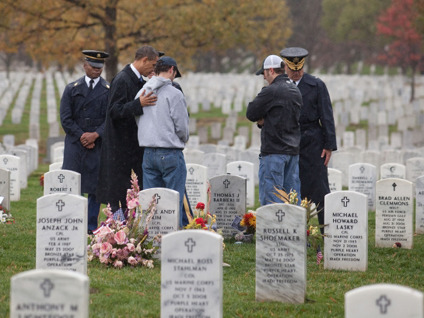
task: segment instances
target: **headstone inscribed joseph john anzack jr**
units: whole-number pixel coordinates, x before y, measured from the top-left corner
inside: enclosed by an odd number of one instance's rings
[[[238,176],[226,175],[220,175],[222,176],[217,176],[210,179],[211,195],[211,202],[209,208],[210,213],[216,215],[216,220],[217,228],[222,230],[224,237],[230,237],[236,234],[237,232],[231,225],[236,216],[243,216],[246,211],[246,179]]]
[[[87,199],[81,196],[63,193],[57,193],[44,196],[37,200],[37,222],[36,245],[36,269],[59,269],[75,271],[86,274],[87,270],[87,255],[86,251],[87,243]]]
[[[364,194],[368,196],[368,209],[373,210],[375,209],[375,194],[376,172],[376,168],[374,165],[363,163],[358,163],[349,166],[349,190],[358,192]]]
[[[390,284],[376,284],[361,287],[351,290],[345,294],[345,318],[376,318],[380,317],[385,318],[416,317],[424,317],[424,296],[422,292],[408,287]]]
[[[218,318],[223,316],[223,268],[222,264],[223,258],[223,237],[210,231],[198,230],[187,230],[168,234],[163,237],[162,242],[161,279],[161,318],[182,317],[216,317]]]
[[[42,270],[36,269],[14,275],[11,279],[11,289],[10,306],[11,318],[36,317],[74,317],[89,318],[89,281],[88,276],[77,272],[72,272],[60,270]]]
[[[336,191],[325,196],[325,212],[324,223],[329,225],[325,227],[324,247],[324,269],[330,269],[361,271],[366,271],[367,267],[368,253],[368,219],[367,196],[363,194],[351,191]]]
[[[190,203],[192,209],[195,209],[197,203],[201,202],[205,204],[207,203],[208,180],[207,175],[207,167],[202,165],[194,164],[186,164],[187,171],[186,184],[186,190]]]
[[[68,193],[77,195],[81,195],[81,176],[79,173],[69,170],[54,170],[48,172],[44,174],[44,195],[56,193]]]
[[[403,248],[411,249],[413,245],[413,183],[402,179],[389,178],[383,179],[377,182],[377,186],[376,195],[377,199],[376,206],[376,228],[375,232],[376,238],[376,247],[391,247],[396,243],[400,243]]]
[[[261,301],[277,301],[287,303],[304,303],[306,290],[306,214],[305,209],[297,206],[286,204],[270,204],[257,209],[256,214],[256,300]]]

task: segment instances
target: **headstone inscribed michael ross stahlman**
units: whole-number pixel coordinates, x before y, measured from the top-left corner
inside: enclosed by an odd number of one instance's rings
[[[407,180],[392,178],[384,179],[377,182],[376,221],[376,228],[375,232],[376,240],[376,247],[392,247],[395,243],[400,243],[402,248],[412,249],[413,245],[413,183]]]
[[[325,212],[324,223],[328,225],[325,228],[324,247],[324,269],[330,269],[360,271],[366,271],[368,258],[368,219],[367,196],[358,192],[348,191],[336,191],[325,196]]]
[[[246,211],[246,179],[242,177],[229,175],[221,175],[210,179],[211,193],[211,200],[209,208],[210,213],[216,215],[216,224],[218,229],[222,229],[223,237],[231,237],[239,232],[232,227],[232,222],[236,216],[243,216]]]
[[[37,221],[36,244],[36,269],[59,269],[75,271],[86,274],[87,270],[87,199],[84,197],[71,194],[61,193],[57,193],[44,196],[37,200]]]
[[[306,291],[306,213],[305,209],[294,205],[278,203],[267,205],[257,209],[256,214],[256,301],[277,301],[287,303],[304,303]]]
[[[223,238],[218,234],[203,230],[186,230],[168,234],[163,237],[162,246],[161,275],[161,318],[192,317],[203,317],[218,318],[223,317]]]

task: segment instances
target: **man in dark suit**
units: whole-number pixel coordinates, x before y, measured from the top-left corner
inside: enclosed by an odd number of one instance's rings
[[[86,50],[81,52],[85,55],[85,60],[83,65],[86,75],[77,80],[67,85],[62,96],[60,106],[60,117],[62,126],[66,134],[65,141],[64,157],[62,168],[75,171],[81,174],[81,189],[82,193],[88,193],[88,232],[90,233],[97,228],[100,205],[96,200],[96,188],[99,168],[102,143],[107,106],[109,88],[109,84],[100,76],[102,72],[105,58],[110,54],[100,51]]]
[[[325,84],[322,80],[304,72],[303,68],[305,59],[308,55],[308,51],[302,48],[294,47],[282,49],[280,53],[285,63],[285,70],[289,78],[295,82],[301,93],[303,101],[303,106],[301,110],[300,122],[301,134],[300,150],[299,171],[301,183],[301,194],[302,198],[307,198],[316,204],[321,211],[318,215],[319,224],[324,225],[324,196],[330,192],[328,181],[328,177],[327,166],[331,156],[332,151],[337,150],[335,129],[332,106],[329,94]]]
[[[137,174],[140,187],[142,190],[142,171],[143,149],[138,146],[137,129],[135,117],[143,115],[143,107],[155,105],[157,98],[152,93],[142,94],[140,98],[134,99],[137,93],[145,83],[142,76],[147,77],[154,69],[159,54],[152,46],[143,46],[136,51],[134,62],[125,66],[112,80],[106,117],[104,143],[102,149],[99,178],[97,189],[97,199],[103,203],[110,203],[113,212],[117,211],[121,205],[124,211],[126,207],[126,194],[131,185],[131,169]]]

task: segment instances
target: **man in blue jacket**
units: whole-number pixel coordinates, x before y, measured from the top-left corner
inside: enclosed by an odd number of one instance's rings
[[[299,166],[298,168],[299,155],[300,133],[299,118],[302,105],[302,98],[300,92],[284,73],[284,64],[282,59],[275,55],[270,55],[265,59],[261,70],[255,74],[262,74],[269,85],[263,88],[253,101],[248,106],[246,116],[251,122],[257,122],[261,130],[261,147],[259,173],[259,197],[261,205],[282,202],[274,193],[276,187],[282,189],[287,193],[293,190],[300,194]]]
[[[90,233],[97,228],[100,204],[96,202],[96,188],[99,170],[100,155],[105,122],[109,90],[109,83],[101,77],[105,59],[110,55],[105,52],[89,50],[83,50],[85,60],[83,66],[86,75],[74,82],[67,85],[62,96],[60,106],[60,117],[62,126],[66,134],[65,141],[64,157],[62,168],[75,171],[81,174],[81,189],[82,193],[88,193],[88,232]]]

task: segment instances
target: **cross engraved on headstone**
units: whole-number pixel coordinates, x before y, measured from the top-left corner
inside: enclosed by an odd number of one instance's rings
[[[391,303],[390,299],[387,298],[386,295],[381,295],[379,299],[376,300],[376,305],[380,307],[380,313],[382,314],[386,314],[387,312],[387,308]]]
[[[65,178],[66,177],[62,174],[61,173],[58,177],[58,178],[60,181],[60,183],[63,183],[63,181]]]
[[[196,244],[196,242],[191,238],[189,238],[185,243],[186,248],[187,246],[187,250],[190,254],[191,253],[193,252],[193,248]]]
[[[227,179],[223,181],[223,183],[225,186],[225,188],[229,188],[228,187],[231,182]]]
[[[238,167],[239,171],[241,171],[241,167],[242,168],[240,164]]]
[[[3,161],[6,166],[8,162],[8,158],[4,158]]]
[[[363,173],[364,173],[365,169],[365,167],[363,166],[360,167],[360,172]]]
[[[156,204],[158,204],[161,197],[160,197],[158,193],[155,193],[153,199],[156,200]]]
[[[44,297],[50,297],[51,290],[54,288],[54,284],[49,280],[51,279],[46,278],[40,285],[40,289],[42,289],[44,294]]]
[[[346,196],[340,201],[342,202],[344,207],[347,207],[348,202],[350,202],[350,201]]]
[[[65,202],[61,201],[63,200],[58,200],[60,201],[57,201],[56,205],[58,209],[58,211],[62,211],[63,207],[65,206]]]
[[[192,176],[194,172],[194,168],[192,167],[190,167],[189,171]]]
[[[392,184],[393,190],[394,191],[396,191],[397,184],[395,183]]]
[[[279,210],[276,212],[276,216],[278,217],[278,222],[282,222],[283,220],[284,215],[285,217],[285,212],[281,211],[283,210]]]

